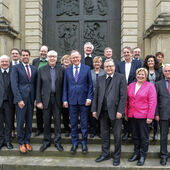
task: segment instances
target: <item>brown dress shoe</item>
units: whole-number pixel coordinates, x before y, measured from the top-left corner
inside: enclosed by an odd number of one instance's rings
[[[20,145],[19,148],[21,153],[26,153],[27,150],[24,144],[22,145]]]
[[[32,151],[32,146],[29,144],[25,144],[26,148],[28,151]]]

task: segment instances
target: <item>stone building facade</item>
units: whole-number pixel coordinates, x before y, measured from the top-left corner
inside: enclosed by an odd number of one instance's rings
[[[154,54],[158,51],[162,51],[165,55],[165,63],[170,63],[170,23],[170,0],[121,0],[121,48],[128,46],[133,47],[137,46],[141,48],[143,53],[143,57],[148,54]],[[5,54],[9,54],[11,48],[16,47],[20,49],[25,48],[30,50],[33,58],[39,56],[39,49],[42,44],[43,27],[42,24],[42,16],[43,0],[0,0],[0,55]]]

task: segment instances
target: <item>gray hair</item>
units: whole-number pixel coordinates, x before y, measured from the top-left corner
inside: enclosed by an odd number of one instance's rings
[[[164,71],[165,67],[170,67],[170,64],[164,64],[163,69]]]
[[[1,57],[0,55],[0,60],[6,58],[4,59],[8,59],[10,62],[10,57],[6,55],[2,55]]]
[[[92,43],[91,42],[87,42],[84,44],[84,48],[88,47],[86,46],[91,46],[93,51],[94,47]]]
[[[113,62],[114,66],[115,65],[114,60],[110,58],[111,59],[106,59],[104,62],[104,64],[109,62]]]
[[[47,53],[47,57],[52,55],[57,56],[58,56],[58,53],[56,51],[52,50],[51,50]]]

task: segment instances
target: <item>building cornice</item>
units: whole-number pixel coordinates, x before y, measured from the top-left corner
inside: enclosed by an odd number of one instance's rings
[[[3,35],[5,34],[9,36],[9,37],[16,38],[18,36],[19,32],[14,29],[10,26],[10,22],[6,19],[4,17],[0,17],[0,34]]]
[[[156,19],[152,25],[144,32],[144,38],[150,38],[157,34],[166,34],[166,33],[170,34],[170,13],[161,13]]]

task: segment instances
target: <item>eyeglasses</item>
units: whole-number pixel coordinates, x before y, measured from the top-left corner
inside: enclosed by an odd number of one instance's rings
[[[164,72],[167,72],[165,73],[169,72],[170,74],[170,70],[164,70]]]
[[[103,66],[106,68],[111,68],[115,66],[113,65],[109,65],[111,66]]]

